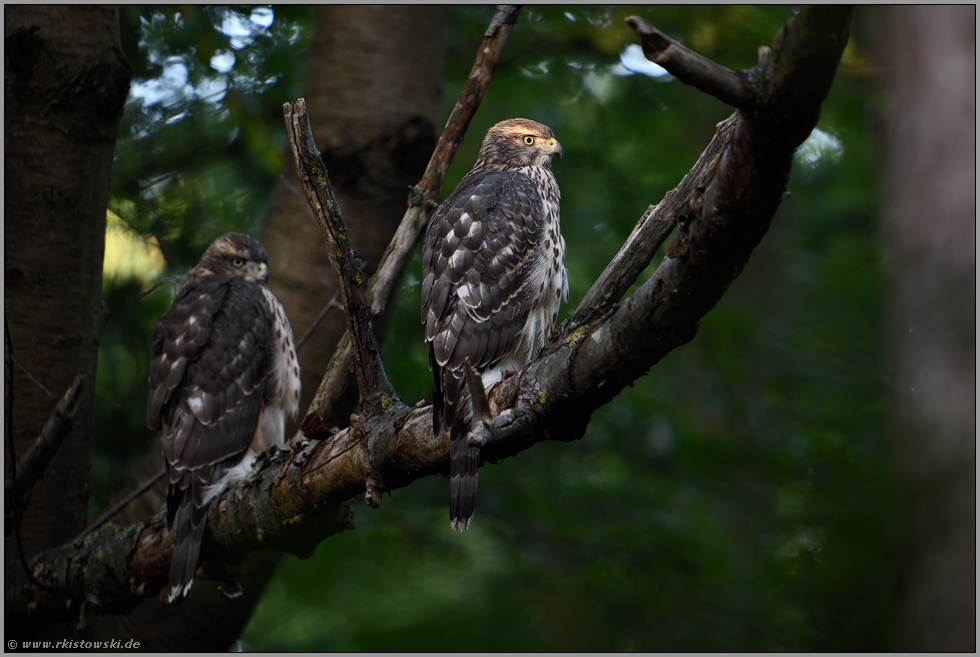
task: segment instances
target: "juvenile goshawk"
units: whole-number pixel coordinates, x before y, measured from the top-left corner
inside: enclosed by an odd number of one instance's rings
[[[257,240],[234,232],[215,239],[190,274],[168,312],[163,315],[153,332],[146,422],[151,429],[159,429],[168,467],[167,520],[169,530],[175,534],[169,582],[169,602],[187,595],[192,586],[209,507],[228,479],[245,477],[262,451],[283,446],[286,416],[296,416],[300,395],[299,367],[290,324],[280,302],[265,285],[269,277],[266,250]]]
[[[468,358],[487,388],[501,379],[506,370],[518,370],[535,356],[552,329],[561,302],[568,299],[568,286],[564,260],[566,249],[560,230],[559,189],[551,170],[551,157],[564,153],[549,127],[526,119],[511,119],[494,125],[486,135],[473,168],[434,213],[426,233],[423,252],[422,319],[433,378],[433,426],[436,437],[445,429],[450,433],[450,513],[452,530],[459,531],[469,526],[475,506],[480,450],[465,443],[472,411],[469,393],[465,385],[464,363]]]

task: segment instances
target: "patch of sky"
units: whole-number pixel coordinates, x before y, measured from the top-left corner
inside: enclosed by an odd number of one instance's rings
[[[215,9],[218,21],[215,26],[216,30],[229,37],[231,47],[237,50],[249,45],[252,41],[253,33],[265,30],[252,22],[233,9],[226,7],[221,7]]]
[[[274,14],[271,7],[259,7],[254,9],[249,16],[249,20],[253,23],[263,28],[268,28],[274,23]]]
[[[520,68],[521,73],[526,77],[533,78],[541,78],[545,76],[549,73],[550,61],[544,60],[536,64],[529,66]]]
[[[227,73],[231,71],[235,64],[236,58],[234,53],[230,50],[219,50],[211,57],[210,64],[211,68],[215,69],[218,73]]]
[[[224,99],[226,95],[228,87],[228,83],[226,77],[222,75],[211,78],[203,78],[195,88],[195,95],[202,100],[213,103],[217,103]]]
[[[574,70],[583,71],[591,71],[595,69],[595,64],[590,62],[580,62],[568,59],[566,59],[566,65],[570,68]]]
[[[594,26],[602,28],[609,28],[612,24],[612,11],[607,7],[598,10],[598,14],[591,15],[586,7],[586,15],[585,17],[588,23]],[[597,8],[591,8],[594,12]]]
[[[843,154],[844,150],[842,142],[835,136],[818,128],[814,128],[810,135],[796,151],[795,158],[800,164],[813,168],[823,163],[839,161]]]
[[[628,75],[633,73],[637,73],[656,78],[670,79],[667,71],[655,63],[648,60],[643,53],[641,45],[636,44],[629,44],[620,55],[620,68],[613,66],[611,72],[616,75]]]
[[[130,92],[130,99],[140,99],[146,107],[159,104],[165,107],[172,107],[193,97],[194,87],[189,83],[188,67],[181,56],[171,56],[163,63],[163,71],[160,77],[148,80],[137,80],[133,82]]]

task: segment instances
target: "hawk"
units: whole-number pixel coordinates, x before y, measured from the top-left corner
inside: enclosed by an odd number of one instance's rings
[[[300,397],[299,367],[291,327],[280,302],[266,286],[269,276],[266,249],[257,241],[243,234],[229,233],[212,242],[178,293],[170,310],[160,318],[152,337],[147,418],[148,427],[160,430],[168,470],[167,527],[175,535],[169,582],[169,603],[186,596],[192,586],[209,507],[228,480],[246,476],[260,452],[284,445],[286,415],[296,416]]]
[[[552,330],[561,301],[567,300],[568,284],[564,261],[566,249],[560,230],[559,208],[560,192],[551,170],[551,157],[564,151],[549,127],[528,119],[511,119],[494,125],[486,135],[473,168],[434,213],[425,235],[423,255],[422,320],[433,382],[433,429],[437,438],[444,429],[450,434],[450,515],[453,532],[468,528],[475,508],[480,449],[465,443],[472,412],[469,394],[464,385],[466,360],[480,374],[485,389],[499,381],[507,370],[517,370],[532,360]]]

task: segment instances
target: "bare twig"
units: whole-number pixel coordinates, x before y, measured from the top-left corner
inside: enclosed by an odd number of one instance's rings
[[[5,410],[6,422],[6,435],[8,444],[11,472],[10,478],[5,481],[5,500],[12,500],[13,512],[13,528],[19,561],[26,580],[38,589],[44,591],[51,591],[50,587],[38,581],[28,564],[23,545],[21,528],[23,517],[22,495],[18,494],[21,489],[19,485],[16,454],[14,445],[13,424],[14,370],[10,364],[13,360],[14,350],[9,328],[9,324],[5,317],[5,343],[6,353],[10,359],[7,366],[6,397]],[[7,520],[10,514],[9,501],[5,506],[5,535],[9,535],[10,530]]]
[[[77,409],[76,402],[81,387],[86,379],[84,375],[79,374],[51,413],[40,434],[31,447],[19,460],[16,467],[18,480],[15,485],[11,482],[14,495],[7,497],[5,505],[9,513],[11,505],[19,503],[27,491],[31,490],[73,428],[71,419]]]
[[[134,297],[129,299],[109,310],[107,315],[102,325],[103,329],[107,325],[113,314],[117,311],[133,303],[142,299],[164,284],[172,284],[179,287],[184,283],[180,279],[169,277],[162,278],[152,285],[149,289]]]
[[[479,105],[492,76],[497,62],[520,12],[520,5],[500,5],[486,33],[469,76],[466,81],[424,175],[418,186],[425,196],[425,201],[434,207],[435,201],[456,152],[463,140],[469,124]]]
[[[326,168],[315,145],[304,98],[296,102],[283,104],[288,138],[301,184],[323,234],[330,260],[343,301],[349,334],[352,339],[354,368],[363,405],[370,407],[384,396],[394,400],[395,393],[385,374],[380,355],[380,348],[371,324],[373,316],[369,305],[360,288],[364,282],[348,237],[346,225],[340,208],[331,186]]]
[[[639,16],[631,16],[625,20],[640,36],[644,55],[651,61],[657,64],[682,81],[738,109],[751,110],[757,105],[757,95],[748,75],[742,71],[732,71],[709,60],[686,48],[647,23]]]
[[[106,511],[94,522],[73,539],[73,542],[77,542],[100,527],[121,511],[132,502],[149,490],[166,475],[167,469],[163,467],[160,471],[145,481],[136,489],[130,493],[123,499]]]
[[[298,352],[307,341],[311,338],[313,334],[326,318],[331,310],[335,308],[339,310],[343,310],[343,306],[338,302],[340,291],[338,289],[321,311],[300,339],[296,343],[296,351]]]
[[[22,364],[11,351],[8,351],[6,355],[7,359],[13,364],[14,364],[39,388],[51,399],[56,399],[55,395]]]
[[[765,88],[764,101],[750,113],[736,112],[733,137],[723,151],[713,179],[691,217],[680,229],[659,269],[580,345],[580,355],[571,375],[574,387],[599,385],[611,396],[674,348],[693,339],[705,314],[714,306],[741,271],[764,234],[783,199],[794,151],[813,130],[850,32],[850,7],[804,6],[775,38],[772,62],[759,88]],[[647,337],[627,354],[621,350],[637,332]],[[588,366],[597,362],[622,363],[610,369]]]

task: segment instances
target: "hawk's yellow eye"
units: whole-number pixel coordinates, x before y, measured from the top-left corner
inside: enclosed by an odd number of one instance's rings
[[[232,262],[233,266],[238,267],[242,267],[244,264],[244,259],[237,257],[232,260]]]
[[[534,137],[532,136],[528,135],[523,138],[524,143],[529,146],[534,144]]]

